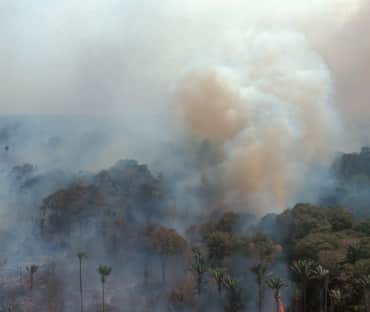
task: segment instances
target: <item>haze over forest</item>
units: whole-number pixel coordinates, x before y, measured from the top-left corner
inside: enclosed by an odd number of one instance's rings
[[[366,0],[230,0],[164,0],[88,0],[78,3],[72,0],[0,0],[0,311],[240,311],[277,312],[369,311],[370,271],[370,104],[370,35],[370,2]]]

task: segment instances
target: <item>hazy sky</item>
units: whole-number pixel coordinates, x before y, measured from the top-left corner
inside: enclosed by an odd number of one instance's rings
[[[129,115],[150,117],[167,113],[173,106],[172,91],[182,72],[196,62],[226,50],[227,40],[233,41],[247,32],[284,29],[302,33],[329,67],[335,87],[333,97],[338,111],[345,121],[353,127],[370,117],[367,101],[369,97],[369,39],[365,36],[369,23],[369,1],[355,0],[254,0],[250,1],[198,0],[155,1],[151,0],[106,0],[66,1],[48,0],[29,1],[23,0],[0,0],[0,113],[104,113],[119,112]]]
[[[310,183],[307,174],[331,163],[336,151],[353,150],[368,142],[370,111],[370,36],[366,35],[370,27],[370,1],[366,0],[127,0],[37,0],[0,0],[0,114],[114,114],[116,123],[124,125],[125,133],[131,133],[132,140],[124,146],[119,129],[110,140],[112,148],[104,148],[104,164],[128,155],[130,151],[144,148],[145,161],[163,153],[159,141],[183,142],[184,134],[199,140],[207,139],[220,145],[224,152],[224,183],[246,196],[247,200],[266,211],[271,202],[277,202],[280,210],[284,208]]]

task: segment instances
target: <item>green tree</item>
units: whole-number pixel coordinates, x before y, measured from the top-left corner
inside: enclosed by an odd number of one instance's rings
[[[218,231],[214,231],[209,234],[206,238],[206,243],[208,251],[208,256],[210,261],[212,265],[217,266],[221,266],[225,257],[229,256],[232,252],[235,246],[235,242],[234,237],[232,233]]]
[[[34,275],[38,270],[39,267],[36,265],[29,265],[31,266],[27,266],[26,269],[29,273],[30,281],[30,288],[32,291],[33,287]]]
[[[242,310],[243,309],[243,305],[241,295],[241,289],[237,280],[228,275],[226,275],[223,281],[224,281],[224,286],[227,292],[226,295],[227,301],[225,307],[225,312],[238,312]]]
[[[86,253],[81,251],[82,252],[78,252],[77,256],[79,260],[79,278],[80,296],[80,306],[81,312],[83,312],[83,288],[82,271],[82,264],[83,260],[87,258],[87,254]]]
[[[265,294],[265,286],[266,278],[267,278],[269,274],[269,270],[268,265],[262,262],[252,268],[251,270],[255,277],[258,288],[258,301],[257,303],[258,307],[258,311],[261,312],[262,310]]]
[[[204,276],[207,271],[208,271],[208,267],[207,262],[205,258],[198,247],[194,247],[193,249],[192,247],[193,257],[193,261],[191,265],[190,270],[193,274],[195,278],[196,282],[196,286],[198,294],[200,296],[203,285]]]
[[[193,282],[189,279],[183,279],[185,280],[180,280],[170,292],[168,298],[170,306],[170,310],[173,311],[183,312],[190,311],[194,311],[197,303],[196,296],[194,289]]]
[[[153,246],[159,255],[161,264],[162,278],[162,284],[164,285],[166,282],[166,276],[167,264],[169,257],[179,255],[185,251],[187,246],[187,243],[184,238],[179,235],[176,231],[172,229],[168,229],[164,227],[160,227],[156,229],[151,233]]]
[[[368,235],[370,235],[370,220],[364,220],[356,225],[354,229],[355,229],[355,231]]]
[[[255,275],[255,279],[258,287],[258,299],[257,304],[258,308],[258,312],[262,311],[265,294],[265,284],[267,278],[269,274],[269,268],[273,260],[273,256],[275,251],[275,247],[272,241],[268,239],[263,235],[257,235],[254,240],[255,244],[258,261],[258,264],[251,269],[252,273]]]
[[[332,227],[332,230],[336,231],[340,231],[352,228],[354,223],[354,218],[351,212],[350,212],[346,210],[337,208],[335,209],[332,208],[327,210],[328,219]]]
[[[329,294],[331,306],[331,312],[335,312],[337,308],[337,307],[341,306],[343,302],[343,298],[342,293],[339,289],[333,289],[331,290],[330,290]]]
[[[134,241],[134,244],[136,248],[138,248],[139,252],[144,254],[143,259],[143,283],[144,287],[148,286],[150,269],[149,264],[150,266],[150,260],[152,257],[156,252],[156,246],[154,246],[153,239],[152,235],[156,228],[153,224],[148,224],[146,225],[145,225],[143,230]]]
[[[291,266],[290,268],[292,271],[297,277],[300,283],[301,289],[303,296],[303,311],[306,312],[307,310],[307,289],[308,283],[313,277],[314,262],[311,260],[307,260],[299,259],[301,260],[294,261]]]
[[[210,269],[210,274],[211,272],[212,277],[216,283],[217,287],[218,293],[221,294],[225,276],[227,272],[225,268],[213,268],[215,269]]]
[[[100,274],[102,287],[102,312],[105,312],[105,287],[106,279],[110,274],[112,270],[111,267],[104,265],[100,265],[98,268],[98,273]]]
[[[359,260],[363,259],[367,259],[370,258],[370,243],[369,239],[361,239],[360,242],[354,243],[356,244],[349,245],[347,249],[347,253],[346,257],[348,262],[353,263],[353,264]]]
[[[218,231],[231,233],[235,231],[238,226],[240,222],[240,215],[234,212],[225,212],[215,225],[215,229]]]
[[[331,225],[326,214],[326,210],[321,207],[303,203],[299,203],[294,208],[285,211],[277,217],[277,224],[279,228],[279,234],[282,238],[282,242],[288,243],[294,241],[294,240],[303,238],[306,235],[315,231],[325,231],[331,229]]]
[[[360,286],[363,293],[364,300],[364,304],[366,309],[366,312],[370,312],[369,291],[370,293],[370,275],[366,275],[361,277],[357,280],[357,281]]]
[[[267,286],[273,290],[274,292],[274,297],[276,304],[276,312],[280,312],[281,299],[281,295],[280,293],[282,288],[287,287],[287,286],[286,282],[282,279],[278,277],[272,277],[266,281]]]
[[[313,268],[313,278],[317,280],[319,283],[319,303],[320,312],[323,310],[326,312],[327,310],[327,306],[328,286],[329,270],[325,269],[325,268],[320,265],[320,264]],[[324,309],[321,308],[324,307]]]

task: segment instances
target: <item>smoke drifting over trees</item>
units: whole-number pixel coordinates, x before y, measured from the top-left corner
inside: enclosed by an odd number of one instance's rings
[[[32,3],[3,0],[1,6],[1,32],[3,40],[0,57],[0,63],[3,69],[0,75],[3,113],[82,114],[115,114],[115,129],[108,132],[107,156],[96,160],[96,168],[107,167],[123,156],[138,158],[148,163],[163,158],[161,143],[175,143],[181,147],[191,134],[197,139],[216,142],[225,153],[222,160],[225,182],[235,194],[230,195],[234,201],[251,202],[261,211],[281,210],[288,204],[293,204],[306,184],[295,172],[309,172],[332,160],[335,151],[358,147],[364,143],[361,128],[351,126],[351,134],[346,131],[351,119],[347,106],[364,107],[363,102],[356,97],[342,101],[343,92],[352,86],[343,79],[346,62],[338,61],[337,54],[331,53],[348,46],[345,41],[337,38],[344,28],[350,37],[355,37],[367,19],[368,3],[354,0],[337,0],[315,1],[309,4],[292,1],[253,1],[246,3],[237,0],[231,4],[221,1],[184,2],[122,1],[89,1],[83,4],[67,1],[61,3],[54,1]],[[350,59],[366,64],[366,57],[354,47]],[[123,131],[138,139],[120,139]],[[341,139],[349,136],[356,146]],[[345,96],[356,95],[360,92],[346,92]]]
[[[176,1],[130,0],[84,1],[64,0],[0,0],[0,308],[21,311],[110,311],[262,311],[298,307],[295,311],[325,311],[329,307],[357,312],[366,307],[366,281],[369,273],[368,210],[370,177],[368,170],[369,149],[364,147],[359,154],[353,153],[368,144],[369,94],[369,40],[364,34],[370,24],[370,2],[360,0],[258,0],[180,0]],[[309,263],[304,279],[291,267]],[[77,253],[85,255],[83,264],[78,262]]]

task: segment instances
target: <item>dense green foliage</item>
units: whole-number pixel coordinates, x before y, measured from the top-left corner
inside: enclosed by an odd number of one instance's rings
[[[286,310],[310,312],[325,311],[367,311],[370,291],[367,283],[370,272],[370,224],[368,220],[356,221],[350,211],[338,208],[328,208],[307,204],[298,204],[292,209],[286,210],[281,214],[270,217],[268,231],[264,230],[264,220],[246,229],[239,227],[241,216],[233,213],[227,213],[204,224],[193,226],[190,231],[190,243],[197,243],[207,258],[211,278],[214,282],[214,289],[223,298],[225,311],[238,311],[243,308],[247,311],[264,311],[264,303],[266,299],[266,286],[272,290],[277,309],[284,302]],[[234,260],[241,256],[246,264],[244,271],[237,268]],[[253,289],[245,287],[251,282],[245,269],[249,267],[255,285]],[[201,293],[203,297],[210,296],[209,290]],[[230,278],[228,287],[221,280]],[[249,293],[254,293],[257,300],[252,300]],[[280,266],[287,266],[287,270],[281,272]],[[236,301],[235,306],[229,300]],[[202,286],[205,279],[202,275]],[[221,291],[225,287],[225,294]]]

